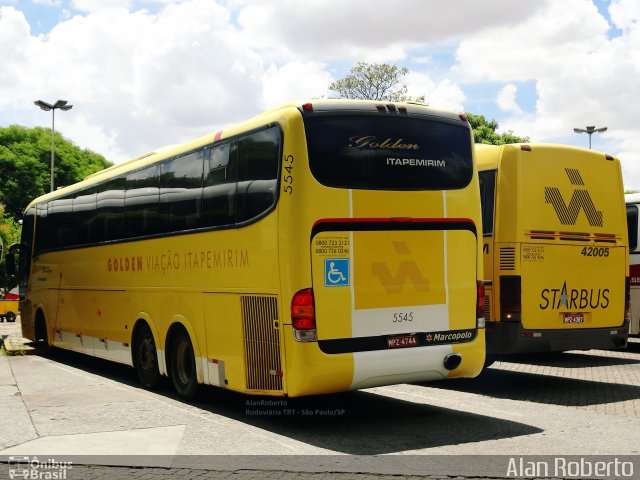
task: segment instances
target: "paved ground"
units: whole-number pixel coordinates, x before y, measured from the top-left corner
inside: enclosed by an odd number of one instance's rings
[[[183,402],[167,387],[155,393],[138,388],[132,369],[62,351],[50,356],[28,354],[0,357],[0,458],[40,455],[40,461],[54,455],[78,455],[66,478],[163,478],[169,475],[185,478],[302,478],[306,479],[343,478],[362,480],[373,478],[451,478],[454,472],[462,478],[507,477],[507,460],[532,455],[548,455],[543,459],[574,455],[613,460],[622,454],[635,463],[634,478],[640,478],[640,342],[634,340],[628,350],[614,352],[596,351],[517,357],[497,363],[479,378],[410,385],[396,385],[331,396],[279,400],[285,404],[271,404],[272,400],[243,396],[210,388],[196,402]],[[0,336],[9,335],[19,344],[20,330],[18,324],[0,323]],[[5,466],[7,471],[12,465],[0,465],[0,480]]]

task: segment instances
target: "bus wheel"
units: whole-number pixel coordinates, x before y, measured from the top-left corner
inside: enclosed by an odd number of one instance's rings
[[[186,399],[193,399],[197,392],[198,386],[195,359],[192,344],[186,331],[181,329],[172,337],[171,359],[171,363],[170,375],[175,389],[180,396]]]
[[[34,339],[36,343],[36,346],[42,349],[48,349],[50,345],[48,339],[48,335],[46,326],[46,322],[43,315],[39,312],[36,317],[34,328]]]
[[[16,320],[16,314],[13,312],[8,312],[5,317],[7,322],[15,322]]]
[[[138,378],[141,384],[146,388],[152,389],[158,385],[160,378],[156,349],[152,334],[147,324],[143,323],[136,329],[134,344],[134,363]]]

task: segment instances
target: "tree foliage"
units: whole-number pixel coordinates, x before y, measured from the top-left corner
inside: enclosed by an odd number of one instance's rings
[[[4,205],[6,213],[16,219],[20,218],[23,210],[32,199],[49,191],[50,183],[51,130],[39,127],[31,129],[14,125],[4,128],[0,127],[0,204]],[[112,165],[102,156],[89,150],[80,148],[57,132],[54,137],[55,149],[55,167],[54,174],[55,186],[65,186],[80,181],[88,175]]]
[[[425,97],[421,96],[414,99],[407,95],[408,87],[402,82],[402,78],[410,71],[405,67],[400,68],[394,65],[386,64],[371,64],[364,62],[358,62],[345,77],[330,84],[329,89],[338,93],[339,98],[371,100],[375,100],[396,102],[409,101],[424,102]]]
[[[515,135],[511,130],[504,133],[496,133],[499,125],[494,119],[488,121],[485,116],[472,114],[473,113],[465,113],[469,122],[473,129],[474,139],[475,143],[499,145],[514,143],[521,143],[530,141],[528,137],[522,137]]]

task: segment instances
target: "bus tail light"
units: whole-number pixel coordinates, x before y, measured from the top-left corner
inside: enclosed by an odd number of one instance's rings
[[[517,322],[521,322],[521,276],[518,275],[500,276],[500,299],[501,321]]]
[[[477,281],[477,299],[476,308],[477,328],[485,328],[485,298],[484,281]]]
[[[631,317],[630,312],[630,277],[627,276],[625,280],[625,320],[629,322]]]
[[[291,316],[294,336],[297,341],[304,342],[310,342],[317,341],[317,336],[315,312],[313,289],[308,288],[299,291],[293,296],[291,304]]]

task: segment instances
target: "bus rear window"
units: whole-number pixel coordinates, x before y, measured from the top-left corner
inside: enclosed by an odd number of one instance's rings
[[[446,122],[407,116],[397,117],[362,115],[316,115],[305,118],[306,135],[311,172],[318,181],[327,186],[343,188],[389,190],[434,190],[463,188],[470,183],[473,171],[470,133],[468,127]]]

